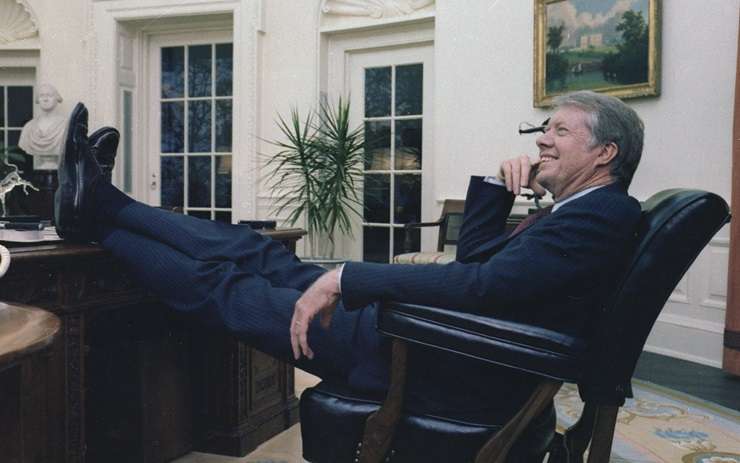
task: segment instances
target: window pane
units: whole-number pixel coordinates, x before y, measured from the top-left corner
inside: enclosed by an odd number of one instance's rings
[[[365,222],[380,223],[389,223],[390,215],[390,175],[386,174],[366,174],[364,177],[364,218]]]
[[[206,101],[189,101],[188,121],[189,127],[188,136],[189,134],[189,152],[211,152],[211,108],[212,102],[208,100]]]
[[[389,263],[389,248],[390,228],[380,227],[373,227],[363,226],[363,261],[370,262]]]
[[[400,223],[419,222],[421,217],[421,176],[414,174],[407,174],[403,175],[396,175],[395,180],[395,188],[394,223]]]
[[[28,155],[17,145],[20,135],[20,130],[10,130],[8,131],[0,130],[0,152],[8,164],[13,164],[18,168],[24,179],[28,179],[30,174],[33,170],[33,160],[32,156]],[[20,196],[14,193],[11,197],[19,198],[22,203],[27,202],[22,199],[26,195]]]
[[[8,130],[7,135],[8,133],[8,141],[7,145],[10,152],[14,150],[18,152],[24,152],[17,146],[19,141],[21,133],[21,130]]]
[[[33,86],[7,86],[7,92],[8,104],[7,108],[8,120],[8,127],[15,127],[22,128],[27,122],[33,118]]]
[[[167,157],[161,157],[161,205],[168,208],[175,207],[183,207],[184,190],[183,157],[179,156],[169,156]]]
[[[216,45],[216,96],[232,96],[233,65],[233,45],[229,43],[227,44],[220,44]]]
[[[125,192],[132,192],[132,116],[132,91],[123,91],[123,119],[122,124],[123,170],[123,187]]]
[[[396,66],[396,105],[395,107],[397,116],[408,115],[421,115],[423,110],[423,64],[413,64],[415,65]]]
[[[197,156],[188,158],[188,207],[211,207],[211,156]]]
[[[162,98],[173,98],[182,97],[184,93],[184,47],[165,47],[161,49],[161,90]]]
[[[231,216],[232,218],[231,212],[229,211],[216,211],[215,214],[215,220],[220,222],[231,223],[232,221]]]
[[[376,121],[372,122],[365,122],[365,170],[386,170],[390,169],[390,163],[391,133],[389,121]]]
[[[215,122],[216,126],[216,144],[215,151],[220,152],[232,152],[232,100],[216,100],[216,118]]]
[[[28,178],[33,169],[33,157],[27,154],[17,145],[20,138],[21,130],[7,130],[7,161],[17,166],[22,175],[23,178]]]
[[[188,80],[189,96],[193,97],[210,96],[212,84],[212,72],[211,45],[188,46]]]
[[[162,110],[161,113],[161,152],[166,153],[182,153],[184,150],[184,102],[169,102],[167,103],[161,103]]]
[[[194,211],[190,210],[186,212],[188,213],[186,214],[198,218],[210,220],[211,218],[211,212],[209,211]]]
[[[5,88],[2,86],[0,86],[0,127],[4,127],[5,125]]]
[[[216,156],[216,189],[215,194],[216,196],[215,207],[231,208],[232,176],[232,156]]]
[[[420,252],[420,228],[415,228],[407,230],[403,228],[394,227],[393,229],[394,237],[393,256],[407,252]],[[408,239],[409,243],[406,243],[406,239]]]
[[[375,117],[390,116],[391,110],[391,67],[384,67],[382,68],[373,68],[365,69],[365,117]]]
[[[414,119],[412,120],[400,120],[395,122],[395,168],[399,170],[416,170],[421,169],[422,151],[422,119]]]

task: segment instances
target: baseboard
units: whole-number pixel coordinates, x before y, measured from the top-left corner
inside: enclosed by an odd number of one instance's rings
[[[706,332],[716,334],[724,334],[724,324],[706,320],[668,313],[663,313],[657,318],[657,323],[662,323]]]
[[[687,353],[663,347],[660,347],[646,344],[643,351],[645,351],[692,362],[717,368],[721,368],[722,365],[720,361],[713,360],[708,358],[694,355]]]

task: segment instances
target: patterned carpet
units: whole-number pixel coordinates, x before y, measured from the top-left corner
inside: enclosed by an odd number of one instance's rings
[[[740,463],[740,413],[651,383],[634,380],[634,399],[630,399],[619,411],[611,462],[650,463],[656,462],[675,463]],[[583,404],[574,385],[565,385],[556,396],[559,430],[572,424],[580,413]]]
[[[629,400],[620,410],[611,461],[617,463],[740,463],[740,413],[697,398],[649,383],[635,380],[634,385],[635,398]],[[192,452],[175,463],[302,463],[301,453],[300,428],[296,425],[263,445],[244,458],[231,458]],[[556,397],[559,431],[572,424],[580,412],[582,405],[575,386],[565,385]],[[296,377],[298,392],[315,381],[311,376],[297,370]]]

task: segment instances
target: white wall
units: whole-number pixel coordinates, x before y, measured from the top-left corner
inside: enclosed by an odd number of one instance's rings
[[[512,0],[466,0],[464,7],[458,1],[438,0],[436,17],[437,109],[435,199],[463,197],[468,176],[475,173],[492,173],[503,159],[523,153],[535,155],[534,136],[518,136],[515,131],[520,121],[541,122],[548,112],[532,107],[533,72],[533,2]],[[739,0],[663,0],[662,31],[662,92],[660,97],[627,101],[643,118],[646,128],[644,156],[631,188],[631,194],[641,200],[662,189],[677,187],[701,188],[719,193],[729,202],[731,187],[731,157],[732,123],[737,45]],[[648,349],[716,366],[720,364],[726,299],[728,227],[724,228],[697,260],[666,307],[648,343]]]
[[[279,140],[283,139],[275,121],[278,114],[289,122],[291,107],[297,108],[303,118],[318,100],[318,36],[319,2],[314,0],[297,2],[293,0],[271,0],[264,3],[264,31],[260,36],[260,53],[261,67],[258,85],[259,89],[258,136],[264,141],[258,142],[258,152],[264,155],[274,153],[277,149],[263,140]],[[270,191],[263,182],[258,192],[257,214],[261,217],[275,217],[270,198]],[[267,174],[264,167],[261,171],[261,178]]]
[[[549,113],[532,107],[533,73],[533,3],[510,0],[468,0],[463,9],[457,1],[439,0],[437,4],[436,27],[437,99],[437,145],[439,154],[438,172],[447,172],[449,181],[438,184],[438,198],[462,196],[468,175],[485,171],[490,172],[505,158],[523,153],[535,154],[534,136],[515,136],[519,121],[540,122]],[[678,186],[710,189],[729,199],[732,113],[735,73],[739,0],[672,0],[663,2],[662,73],[662,93],[660,97],[627,101],[640,113],[646,124],[646,140],[643,160],[631,188],[632,194],[642,200],[658,190]]]
[[[87,29],[86,14],[86,2],[81,0],[74,0],[62,2],[51,0],[27,0],[29,4],[35,13],[38,21],[39,37],[42,47],[39,57],[39,67],[36,76],[38,83],[48,82],[56,86],[65,101],[60,105],[61,111],[71,111],[76,102],[84,98],[88,82],[87,73],[92,66],[88,65],[86,41],[90,37],[86,33]],[[53,47],[44,48],[44,44],[53,44]]]

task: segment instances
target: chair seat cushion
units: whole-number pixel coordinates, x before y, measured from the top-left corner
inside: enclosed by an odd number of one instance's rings
[[[455,255],[451,253],[435,252],[414,252],[410,253],[406,253],[393,256],[393,263],[398,264],[446,264],[455,261]]]
[[[303,444],[303,456],[308,462],[319,463],[350,462],[355,461],[358,445],[361,441],[366,418],[380,407],[383,397],[351,390],[343,384],[326,382],[304,391],[300,403],[301,429]],[[492,422],[474,423],[453,417],[440,417],[423,414],[408,410],[399,424],[392,447],[391,462],[462,462],[473,461],[476,454],[489,437],[500,429],[504,423]],[[555,426],[555,410],[551,405],[533,423],[514,446],[507,461],[540,461],[554,436]]]
[[[502,365],[568,382],[575,382],[579,380],[586,349],[586,340],[539,327],[463,312],[409,304],[386,303],[378,313],[378,330],[384,335],[404,339],[410,342],[433,347],[492,363]]]

